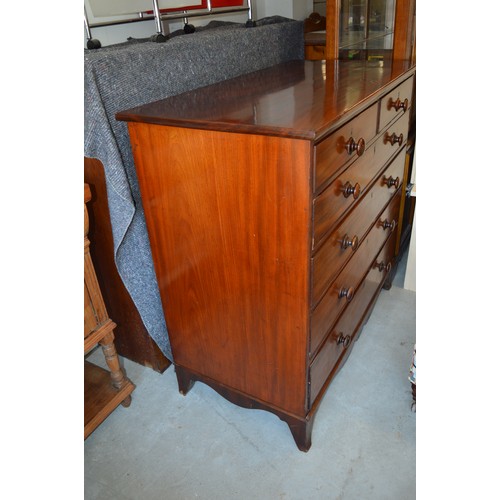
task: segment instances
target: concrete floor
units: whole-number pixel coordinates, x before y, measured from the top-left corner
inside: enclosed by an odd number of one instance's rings
[[[197,382],[186,397],[179,395],[173,366],[160,374],[123,358],[123,365],[129,377],[136,385],[129,408],[118,407],[84,443],[85,498],[104,500],[188,500],[192,499],[215,500],[234,499],[285,500],[355,500],[407,500],[416,498],[416,414],[411,409],[412,399],[408,375],[416,333],[416,293],[403,289],[404,259],[390,291],[382,290],[371,317],[343,368],[330,385],[315,417],[312,435],[312,446],[308,453],[299,452],[287,425],[272,414],[264,411],[243,409],[228,402],[206,385]],[[95,351],[88,359],[103,366],[101,352]]]

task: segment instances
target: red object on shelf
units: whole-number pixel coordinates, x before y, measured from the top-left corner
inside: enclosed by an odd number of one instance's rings
[[[207,0],[202,0],[201,5],[186,6],[177,8],[160,9],[160,13],[177,12],[187,10],[194,10],[207,9]],[[239,7],[244,5],[244,0],[212,0],[212,8],[230,7],[237,6]],[[149,14],[154,13],[151,9],[150,11],[145,11]]]

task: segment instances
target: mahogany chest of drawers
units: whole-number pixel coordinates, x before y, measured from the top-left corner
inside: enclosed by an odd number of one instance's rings
[[[229,400],[244,407],[264,409],[275,413],[288,424],[298,447],[305,452],[310,448],[313,418],[325,390],[344,361],[369,314],[393,262],[403,179],[405,148],[415,69],[406,61],[379,62],[293,61],[117,114],[117,119],[127,121],[162,301],[180,390],[185,395],[195,380],[203,381]]]

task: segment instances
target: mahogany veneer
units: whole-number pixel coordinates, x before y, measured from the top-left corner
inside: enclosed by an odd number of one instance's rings
[[[379,63],[294,61],[119,113],[116,118],[127,121],[141,191],[155,267],[172,348],[180,391],[185,395],[196,379],[208,384],[229,400],[244,407],[267,409],[288,423],[298,447],[305,452],[310,448],[313,417],[330,380],[345,361],[393,265],[403,177],[408,115],[408,108],[381,109],[391,100],[406,99],[411,107],[411,82],[415,69],[403,61]]]

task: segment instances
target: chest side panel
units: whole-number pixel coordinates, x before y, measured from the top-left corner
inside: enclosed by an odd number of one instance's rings
[[[130,123],[130,134],[155,266],[175,363],[292,413],[304,415],[306,396],[306,356],[307,352],[311,191],[310,184],[311,144],[304,140]]]

